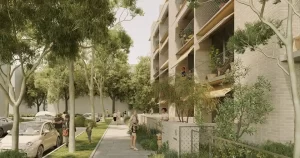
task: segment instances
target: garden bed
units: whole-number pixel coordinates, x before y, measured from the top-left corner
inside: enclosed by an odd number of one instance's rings
[[[104,123],[97,123],[97,128],[96,126],[93,130],[92,138],[92,142],[93,143],[89,144],[86,133],[85,132],[76,138],[76,149],[75,153],[72,154],[68,153],[68,148],[64,147],[61,148],[53,153],[49,156],[46,158],[69,158],[67,157],[74,158],[86,158],[90,157],[91,154],[97,145],[99,141],[105,132],[111,120],[108,120]]]

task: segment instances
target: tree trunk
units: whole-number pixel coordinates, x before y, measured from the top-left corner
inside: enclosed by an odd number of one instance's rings
[[[89,94],[90,98],[91,108],[92,120],[95,121],[95,113],[94,98],[94,89],[89,89]]]
[[[68,99],[67,94],[65,94],[65,112],[68,112],[68,103],[69,97]]]
[[[9,117],[9,99],[5,97],[4,100],[4,108],[5,114],[4,112],[4,117]],[[11,65],[7,65],[6,69],[7,71],[6,70],[6,75],[8,75],[10,73],[11,69]],[[9,93],[9,87],[10,86],[6,85],[4,87],[7,92]]]
[[[60,113],[60,112],[59,105],[60,107],[59,103],[60,99],[59,101],[59,96],[58,99],[56,103],[57,114]]]
[[[43,111],[46,111],[46,99],[44,99],[43,104]]]
[[[90,102],[91,106],[92,120],[95,121],[96,121],[95,118],[95,111],[94,96],[94,61],[95,57],[94,52],[95,54],[94,50],[90,53],[92,53],[91,66],[90,82],[89,92],[90,94]]]
[[[75,116],[75,93],[74,76],[74,60],[70,60],[69,63],[69,91],[70,109],[70,118],[69,141],[69,153],[74,153],[75,151],[75,124],[74,120]]]
[[[112,113],[116,112],[115,111],[115,97],[110,98],[112,99]]]
[[[19,147],[19,118],[20,120],[19,106],[15,105],[13,105],[14,116],[13,120],[12,135],[12,150],[18,151]]]
[[[293,10],[291,6],[289,4],[288,7],[288,13],[287,32],[287,39],[286,50],[288,59],[288,63],[290,74],[291,87],[293,100],[294,108],[294,116],[295,114],[294,121],[294,147],[294,153],[293,157],[296,158],[300,158],[300,100],[298,91],[297,86],[298,86],[295,68],[295,65],[293,55],[293,45],[292,47],[293,41],[292,30]],[[291,0],[288,1],[292,2]]]
[[[105,122],[105,118],[106,112],[105,114],[104,100],[103,91],[103,87],[102,78],[99,80],[101,80],[99,85],[100,87],[99,86],[99,91],[101,102],[102,112],[103,110],[102,114],[102,117],[101,122]]]
[[[36,104],[37,108],[37,112],[41,111],[40,110],[40,104]]]

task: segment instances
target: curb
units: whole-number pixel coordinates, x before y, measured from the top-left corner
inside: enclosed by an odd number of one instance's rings
[[[65,143],[63,144],[57,148],[46,155],[41,158],[46,158],[56,151],[65,146]],[[82,131],[82,132],[75,136],[75,138],[76,138],[85,132],[86,131]]]
[[[108,127],[105,131],[101,138],[97,144],[97,145],[91,154],[89,158],[93,158],[102,141],[107,132],[107,131],[112,123],[113,122],[111,122]]]

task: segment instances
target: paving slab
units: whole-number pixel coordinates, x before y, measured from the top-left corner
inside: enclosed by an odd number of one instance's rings
[[[94,155],[91,155],[91,158],[148,158],[148,156],[153,152],[149,151],[143,150],[141,146],[137,144],[137,149],[138,147],[139,151],[135,151],[131,149],[130,148],[130,137],[127,133],[128,129],[128,125],[120,125],[110,124],[97,149],[95,149]]]

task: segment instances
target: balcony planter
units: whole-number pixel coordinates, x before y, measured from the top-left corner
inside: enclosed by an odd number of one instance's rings
[[[217,74],[207,74],[206,79],[209,80],[213,79],[213,78],[217,77]]]

